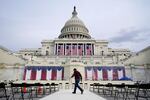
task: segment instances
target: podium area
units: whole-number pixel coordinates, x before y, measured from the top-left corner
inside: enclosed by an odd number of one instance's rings
[[[53,94],[52,94],[40,99],[41,100],[106,100],[106,99],[91,92],[87,90],[86,89],[82,95],[81,93],[78,89],[76,94],[72,94],[73,89],[68,89],[70,90],[61,90]]]

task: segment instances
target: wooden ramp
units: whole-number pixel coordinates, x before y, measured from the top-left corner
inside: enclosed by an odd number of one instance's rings
[[[84,92],[82,95],[81,92],[78,90],[76,94],[72,94],[72,90],[60,90],[60,91],[53,94],[52,94],[40,99],[41,100],[106,100],[106,99],[95,94],[87,90],[84,90]]]

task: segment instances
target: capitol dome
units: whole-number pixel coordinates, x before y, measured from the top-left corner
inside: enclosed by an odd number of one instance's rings
[[[60,33],[59,38],[63,38],[78,39],[90,39],[91,37],[89,34],[89,32],[85,25],[84,24],[77,16],[76,7],[74,7],[74,12],[73,10],[72,15],[71,19],[70,19],[66,22],[64,26],[61,30],[61,35]]]

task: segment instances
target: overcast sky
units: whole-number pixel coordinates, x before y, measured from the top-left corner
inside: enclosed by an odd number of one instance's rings
[[[15,51],[19,50],[23,48],[37,48],[41,47],[41,41],[44,39],[54,39],[58,37],[61,29],[64,25],[67,20],[71,18],[71,14],[73,10],[73,6],[77,7],[78,16],[85,24],[89,30],[92,37],[96,39],[103,40],[109,40],[109,47],[116,48],[127,48],[133,51],[138,51],[150,45],[150,0],[0,0],[0,45],[1,45],[11,50]]]

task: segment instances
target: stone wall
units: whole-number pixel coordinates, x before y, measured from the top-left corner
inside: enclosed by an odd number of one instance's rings
[[[2,68],[4,69],[0,69],[0,78],[1,82],[3,80],[16,80],[17,79],[22,80],[23,76],[24,69],[22,68]]]
[[[133,67],[129,66],[126,66],[126,76],[132,79],[134,80],[132,81],[139,81],[150,82],[150,76],[149,78],[150,74],[150,68],[149,67],[141,66],[131,66]]]

